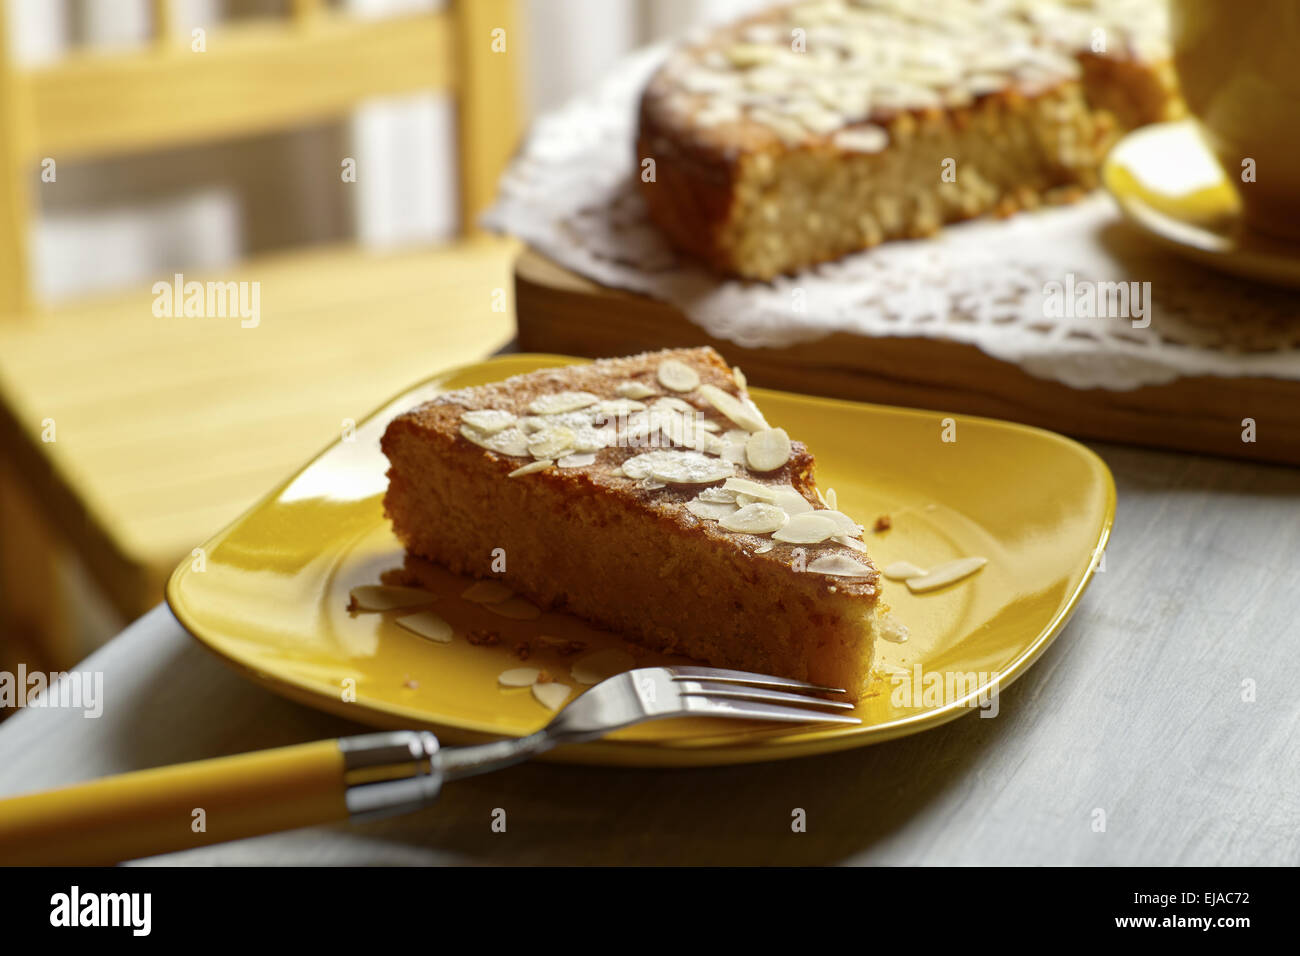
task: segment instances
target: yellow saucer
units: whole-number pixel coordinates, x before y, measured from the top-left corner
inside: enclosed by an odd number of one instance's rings
[[[1246,228],[1236,192],[1191,120],[1149,125],[1127,135],[1109,154],[1102,168],[1102,181],[1128,220],[1168,248],[1219,271],[1276,284],[1300,287],[1300,245],[1262,235]]]
[[[961,556],[982,555],[989,563],[974,576],[923,596],[886,580],[884,598],[912,634],[906,644],[880,642],[874,692],[856,708],[862,726],[806,729],[728,721],[680,720],[640,725],[594,743],[556,751],[552,758],[585,763],[660,766],[750,762],[824,752],[882,741],[938,725],[973,709],[979,693],[1010,683],[1030,665],[1063,627],[1086,587],[1114,519],[1115,493],[1109,470],[1091,450],[1053,433],[1011,423],[870,405],[754,389],[754,395],[770,421],[807,443],[817,457],[817,483],[837,491],[838,506],[870,527],[880,514],[892,517],[892,530],[866,534],[872,557],[880,567],[903,559],[925,568]],[[540,635],[584,640],[590,650],[623,642],[556,613],[529,622],[502,618],[459,598],[468,582],[443,573],[434,583],[437,610],[457,631],[451,644],[434,644],[394,624],[398,612],[350,613],[349,590],[402,565],[404,555],[381,512],[387,464],[377,442],[390,417],[442,391],[491,382],[523,372],[581,361],[557,356],[514,354],[444,373],[396,398],[205,545],[200,555],[176,568],[166,594],[175,615],[202,643],[266,687],[309,705],[381,727],[433,729],[451,743],[533,732],[550,717],[528,690],[498,690],[497,675],[520,664],[515,647],[525,641],[534,650],[528,661],[578,690],[569,672],[574,660],[538,640]],[[472,645],[465,637],[473,630],[494,630],[502,636],[495,646]]]

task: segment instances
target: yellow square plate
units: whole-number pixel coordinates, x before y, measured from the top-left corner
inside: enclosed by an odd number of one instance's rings
[[[1114,519],[1115,493],[1109,470],[1091,450],[1055,434],[1017,424],[753,389],[753,395],[770,421],[806,443],[816,456],[818,487],[836,489],[839,507],[870,527],[879,514],[891,515],[893,529],[865,536],[878,567],[903,559],[925,568],[959,556],[985,555],[988,565],[967,579],[926,595],[912,595],[904,584],[885,581],[884,598],[912,635],[905,644],[880,643],[873,692],[855,709],[861,726],[806,729],[733,721],[689,719],[643,724],[597,742],[556,750],[550,757],[574,762],[658,766],[751,762],[844,749],[909,734],[956,718],[1023,673],[1064,626],[1087,584]],[[539,634],[583,640],[590,650],[624,643],[564,615],[549,613],[534,621],[507,620],[459,597],[467,582],[444,573],[433,583],[437,612],[452,624],[458,636],[449,644],[434,644],[395,624],[399,612],[349,612],[349,590],[403,564],[403,553],[381,512],[387,464],[377,442],[391,417],[443,391],[492,382],[512,375],[582,360],[550,355],[512,355],[449,371],[397,397],[227,528],[172,573],[166,598],[181,623],[210,649],[262,684],[295,700],[384,728],[430,728],[451,743],[533,732],[550,717],[528,690],[499,690],[496,676],[520,664],[515,647],[524,641],[534,650],[528,662],[580,691],[569,671],[574,660],[538,640]],[[502,635],[496,646],[470,645],[471,630],[491,630]],[[639,663],[656,664],[669,659],[645,653]]]

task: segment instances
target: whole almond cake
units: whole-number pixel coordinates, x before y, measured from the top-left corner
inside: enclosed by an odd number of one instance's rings
[[[381,441],[391,465],[384,506],[397,536],[410,552],[461,573],[499,581],[542,607],[566,610],[654,650],[683,654],[706,663],[806,680],[860,695],[870,673],[877,626],[878,574],[865,553],[860,524],[827,504],[815,486],[811,453],[767,422],[748,394],[743,380],[712,348],[665,351],[537,372],[441,396],[392,420]]]
[[[1094,186],[1103,155],[1126,128],[1177,116],[1181,109],[1168,50],[1165,3],[1154,0],[815,0],[786,4],[719,30],[676,51],[655,74],[642,96],[637,147],[641,188],[651,217],[677,246],[727,273],[764,280],[893,239],[933,234],[943,223],[1069,199]]]

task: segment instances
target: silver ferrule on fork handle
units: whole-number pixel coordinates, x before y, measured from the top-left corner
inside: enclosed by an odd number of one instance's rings
[[[370,819],[412,811],[432,804],[439,795],[443,777],[439,756],[440,747],[436,736],[426,731],[396,731],[339,738],[338,744],[344,760],[346,808],[353,819]]]

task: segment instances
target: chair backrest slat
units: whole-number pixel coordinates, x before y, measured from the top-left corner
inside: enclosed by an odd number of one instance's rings
[[[107,156],[281,130],[342,116],[369,98],[426,90],[450,90],[457,97],[463,222],[467,232],[488,200],[519,133],[515,56],[493,48],[493,31],[501,29],[503,43],[515,43],[514,0],[453,0],[450,9],[383,19],[358,18],[327,9],[321,0],[291,0],[288,17],[223,23],[204,34],[200,51],[191,36],[175,36],[170,0],[152,0],[155,43],[137,51],[109,54],[77,52],[53,64],[32,69],[16,69],[5,41],[4,3],[0,0],[0,314],[21,310],[30,302],[26,250],[29,211],[27,189],[32,168],[48,155],[58,160]]]

